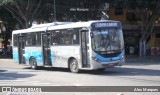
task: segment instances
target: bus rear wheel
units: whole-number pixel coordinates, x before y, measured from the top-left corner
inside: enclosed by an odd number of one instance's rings
[[[30,60],[29,64],[30,63],[31,70],[32,69],[36,70],[38,68],[37,65],[36,59],[32,57]]]
[[[79,68],[78,63],[76,59],[72,59],[69,64],[70,66],[70,71],[73,73],[78,73],[79,72]]]

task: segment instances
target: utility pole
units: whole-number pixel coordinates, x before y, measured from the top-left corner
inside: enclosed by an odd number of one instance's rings
[[[54,0],[54,21],[56,21],[56,3],[55,5],[56,0]]]

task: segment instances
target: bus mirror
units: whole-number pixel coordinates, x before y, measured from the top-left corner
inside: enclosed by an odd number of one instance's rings
[[[87,28],[83,28],[79,31],[84,32],[88,32],[88,29]]]
[[[57,45],[57,43],[53,43],[53,45]]]
[[[88,32],[88,30],[81,30],[81,32]]]
[[[94,38],[94,35],[92,31],[90,34],[91,38]]]

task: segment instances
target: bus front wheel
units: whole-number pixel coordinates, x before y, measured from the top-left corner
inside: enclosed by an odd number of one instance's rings
[[[78,73],[79,72],[79,68],[78,63],[76,59],[72,59],[70,62],[70,71],[73,73]]]
[[[36,59],[32,57],[30,60],[30,64],[31,68],[32,69],[36,70],[37,68],[37,64]]]

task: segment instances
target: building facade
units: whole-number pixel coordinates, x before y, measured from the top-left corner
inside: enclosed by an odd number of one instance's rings
[[[107,14],[109,15],[109,19],[121,21],[123,26],[125,45],[125,53],[128,55],[140,55],[140,41],[142,37],[144,29],[142,26],[144,27],[144,22],[147,22],[147,18],[152,14],[152,11],[146,8],[145,11],[145,15],[141,13],[143,13],[142,8],[137,7],[129,4],[125,4],[124,2],[120,2],[120,4],[115,4],[109,7],[109,11],[108,9]],[[160,18],[158,18],[154,23],[154,27],[153,31],[146,40],[145,45],[146,43],[145,50],[145,54],[148,55],[160,55],[160,30],[159,25],[160,27]],[[134,5],[138,5],[137,1],[136,4]],[[132,3],[133,5],[133,2]]]

